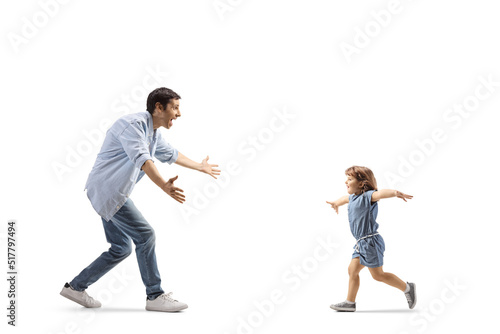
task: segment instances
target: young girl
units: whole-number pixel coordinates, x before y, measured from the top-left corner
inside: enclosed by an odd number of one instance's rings
[[[338,304],[330,305],[332,309],[339,311],[356,311],[355,299],[360,283],[359,272],[366,266],[375,280],[383,282],[399,289],[405,293],[410,309],[413,309],[416,303],[416,285],[412,283],[405,283],[394,274],[383,271],[383,256],[385,245],[383,238],[377,231],[378,227],[376,220],[378,212],[378,200],[397,196],[405,201],[414,197],[395,190],[378,190],[376,180],[372,171],[368,167],[352,166],[345,171],[347,178],[346,183],[349,196],[344,196],[333,202],[328,202],[338,215],[338,207],[348,203],[348,216],[351,231],[356,240],[351,262],[348,268],[349,278],[349,286],[347,300]]]

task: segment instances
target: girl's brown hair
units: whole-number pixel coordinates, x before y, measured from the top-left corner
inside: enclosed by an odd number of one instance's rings
[[[353,177],[361,183],[362,188],[364,192],[371,190],[377,190],[377,183],[375,177],[373,173],[369,168],[361,166],[353,166],[346,169],[345,174]]]

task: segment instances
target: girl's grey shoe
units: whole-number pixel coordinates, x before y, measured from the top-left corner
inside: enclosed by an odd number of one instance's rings
[[[331,305],[330,307],[335,310],[337,311],[352,312],[356,311],[356,303],[348,303],[344,301],[344,302],[339,303]]]
[[[60,293],[63,296],[87,308],[96,308],[101,307],[101,303],[99,301],[95,300],[91,297],[84,291],[77,291],[72,289],[70,285],[67,282]]]
[[[415,283],[409,283],[407,282],[410,288],[409,292],[406,292],[405,295],[408,302],[409,308],[412,309],[415,307],[417,300],[416,291],[416,287]]]

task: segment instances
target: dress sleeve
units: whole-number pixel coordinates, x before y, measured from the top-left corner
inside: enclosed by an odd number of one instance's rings
[[[371,200],[372,194],[377,190],[368,190],[370,191],[366,191],[363,195],[363,197],[364,205],[367,207],[371,207]]]

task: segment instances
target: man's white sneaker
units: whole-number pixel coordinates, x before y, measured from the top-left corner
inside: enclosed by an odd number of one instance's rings
[[[187,308],[189,306],[186,304],[178,301],[171,298],[172,292],[160,295],[156,299],[152,300],[147,300],[146,306],[146,310],[151,311],[174,312],[180,311]]]
[[[96,308],[101,307],[101,303],[99,301],[95,300],[86,293],[86,291],[77,291],[72,289],[70,285],[67,282],[60,293],[63,296],[87,308]]]

